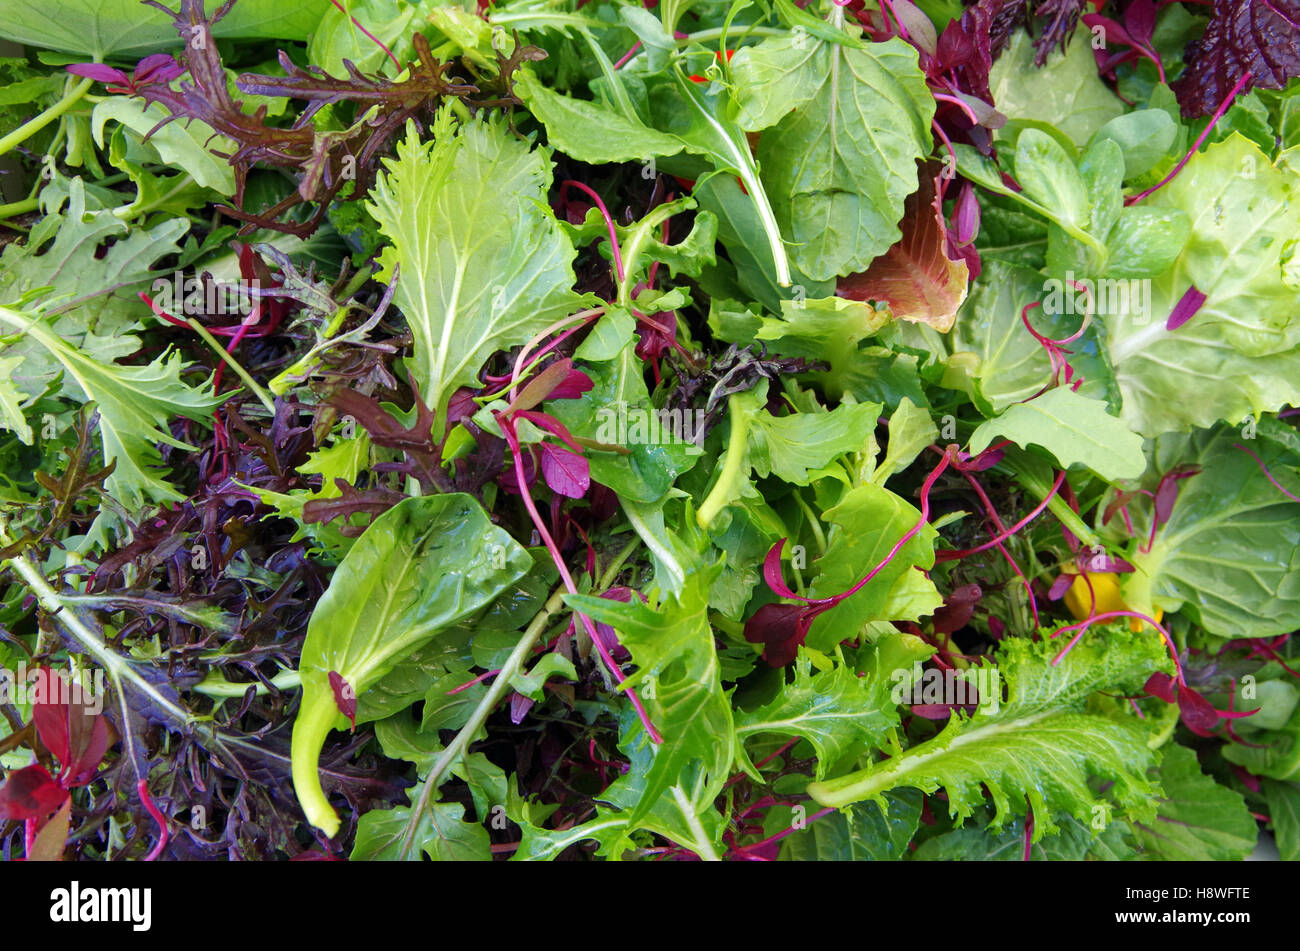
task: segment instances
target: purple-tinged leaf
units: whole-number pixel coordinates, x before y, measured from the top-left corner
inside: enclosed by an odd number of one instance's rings
[[[42,744],[53,754],[62,768],[59,779],[66,788],[88,783],[106,754],[109,740],[106,721],[98,714],[99,704],[68,676],[46,668],[40,668],[33,696],[32,717]]]
[[[967,584],[957,588],[947,595],[943,606],[936,610],[933,616],[933,625],[936,633],[953,633],[968,624],[983,594],[982,588],[977,584]]]
[[[67,72],[103,83],[125,86],[129,84],[130,80],[126,73],[121,70],[99,63],[83,63],[70,65],[66,67]]]
[[[1207,299],[1207,295],[1201,292],[1193,284],[1182,296],[1171,312],[1166,324],[1167,330],[1172,331],[1177,330],[1197,313]]]
[[[539,447],[541,454],[541,467],[543,476],[548,486],[556,493],[571,498],[582,498],[590,487],[590,474],[589,465],[585,457],[566,448],[548,443],[540,443]]]
[[[330,671],[328,677],[329,682],[337,708],[349,719],[353,732],[356,728],[357,700],[353,686],[336,671]]]
[[[521,411],[517,416],[528,420],[544,430],[559,438],[567,445],[576,452],[581,453],[583,448],[577,443],[566,426],[549,414],[533,411]]]
[[[56,784],[46,769],[37,763],[10,773],[7,780],[0,788],[0,819],[17,820],[44,819],[60,807],[68,797],[68,792]]]
[[[510,719],[513,724],[519,725],[533,706],[535,702],[530,698],[513,690],[510,698],[509,711]]]
[[[1300,0],[1215,0],[1213,18],[1201,38],[1190,43],[1186,52],[1187,68],[1172,85],[1185,117],[1192,118],[1212,114],[1247,72],[1251,77],[1246,87],[1280,89],[1300,73]]]
[[[803,644],[813,617],[818,612],[814,606],[774,603],[762,606],[745,624],[744,635],[748,642],[764,645],[762,659],[774,668],[784,667],[794,661],[799,646]]]
[[[783,549],[786,539],[783,538],[773,545],[765,556],[763,570],[764,578],[770,589],[780,597],[795,599],[799,597],[784,581],[782,572],[781,559]]]
[[[1156,672],[1150,676],[1144,686],[1144,693],[1170,703],[1177,702],[1174,688],[1175,682],[1172,676],[1161,672]]]
[[[1210,736],[1220,717],[1218,712],[1209,701],[1196,691],[1180,683],[1177,688],[1177,701],[1180,712],[1180,717],[1185,726],[1198,736]]]
[[[169,83],[178,78],[186,72],[186,67],[176,61],[171,54],[163,53],[157,53],[146,57],[139,62],[134,70],[133,79],[137,86],[152,83]]]

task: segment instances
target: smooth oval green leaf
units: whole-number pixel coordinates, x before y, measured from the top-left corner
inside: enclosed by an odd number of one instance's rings
[[[310,821],[331,836],[338,830],[338,819],[321,790],[315,764],[330,728],[347,724],[337,708],[328,675],[338,673],[358,698],[404,659],[452,624],[487,605],[533,566],[533,558],[502,529],[493,525],[477,501],[464,493],[406,499],[375,519],[342,560],[311,618],[301,657],[302,702],[294,728],[292,757],[295,789]]]

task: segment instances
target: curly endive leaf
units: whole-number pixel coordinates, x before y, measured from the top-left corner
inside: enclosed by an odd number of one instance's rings
[[[396,298],[414,335],[415,367],[421,391],[442,422],[450,395],[458,386],[475,383],[478,370],[494,351],[516,347],[581,305],[584,299],[572,291],[574,248],[545,202],[551,179],[549,158],[514,136],[502,120],[476,120],[459,125],[450,109],[442,109],[434,121],[430,136],[422,140],[412,124],[373,190],[368,209],[391,244],[380,258],[388,274],[400,268]]]
[[[1143,820],[1153,817],[1155,787],[1148,775],[1154,756],[1147,743],[1147,731],[1136,718],[1120,719],[1088,711],[1087,700],[1094,692],[1136,693],[1150,673],[1166,664],[1160,640],[1150,633],[1138,635],[1121,626],[1095,626],[1056,667],[1050,662],[1063,645],[1059,639],[1006,638],[996,658],[1002,677],[1008,684],[1009,697],[994,714],[984,707],[968,720],[955,716],[941,734],[898,755],[838,779],[810,784],[807,792],[821,805],[837,807],[868,799],[884,805],[883,792],[900,787],[917,787],[927,793],[946,788],[951,813],[959,824],[983,803],[986,787],[996,809],[992,825],[1000,826],[1011,816],[1024,814],[1027,803],[1035,816],[1034,840],[1057,830],[1052,814],[1065,812],[1087,823],[1100,802],[1087,781],[1094,776],[1113,783],[1109,796],[1126,814]]]

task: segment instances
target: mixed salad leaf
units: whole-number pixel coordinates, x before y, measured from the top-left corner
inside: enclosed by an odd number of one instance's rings
[[[0,855],[7,859],[703,860],[1239,860],[1265,849],[1300,858],[1300,383],[1300,6],[1127,0],[478,0],[46,1],[0,23],[0,189]]]

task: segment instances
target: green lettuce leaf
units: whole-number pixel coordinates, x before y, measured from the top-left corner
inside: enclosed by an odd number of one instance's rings
[[[1227,425],[1188,434],[1167,434],[1154,441],[1146,488],[1155,490],[1157,477],[1180,465],[1200,465],[1201,472],[1179,482],[1177,498],[1168,521],[1157,530],[1151,550],[1129,556],[1137,571],[1124,576],[1123,591],[1125,602],[1150,614],[1153,607],[1187,613],[1208,633],[1225,638],[1276,636],[1300,627],[1300,508],[1269,481],[1255,460],[1236,444],[1255,452],[1281,484],[1300,496],[1300,481],[1293,468],[1300,464],[1300,447],[1285,424],[1264,419],[1252,440]],[[1144,498],[1129,506],[1138,538],[1147,538],[1152,504]]]
[[[399,267],[397,298],[415,339],[415,369],[421,391],[444,425],[446,404],[457,387],[475,383],[480,367],[493,352],[526,343],[535,334],[581,306],[585,299],[572,292],[574,249],[545,202],[551,178],[549,159],[514,136],[502,118],[459,123],[450,108],[443,108],[434,121],[430,137],[422,140],[412,124],[373,190],[368,209],[391,244],[380,258],[388,276]]]
[[[1064,645],[1044,635],[1040,641],[1006,637],[995,658],[1009,694],[996,713],[983,706],[968,720],[956,714],[938,736],[850,775],[809,785],[808,793],[822,805],[838,806],[869,799],[885,805],[882,795],[889,790],[910,785],[930,794],[942,786],[947,792],[950,812],[960,825],[983,801],[986,788],[995,805],[994,828],[1031,806],[1035,819],[1034,840],[1057,830],[1053,814],[1066,813],[1086,824],[1092,821],[1096,807],[1107,811],[1111,803],[1098,797],[1088,782],[1094,776],[1113,783],[1108,796],[1125,814],[1149,819],[1154,811],[1153,794],[1157,787],[1147,775],[1155,760],[1147,742],[1147,730],[1136,717],[1112,717],[1089,711],[1088,698],[1098,691],[1136,693],[1152,672],[1167,665],[1162,642],[1150,633],[1139,635],[1115,625],[1093,627],[1055,667],[1051,661]]]
[[[737,52],[730,63],[738,120],[747,131],[761,131],[757,154],[782,233],[794,243],[793,263],[815,281],[866,271],[871,261],[899,240],[904,199],[916,189],[916,162],[932,148],[929,125],[935,107],[917,63],[916,49],[897,38],[859,48],[802,35],[768,39]]]

